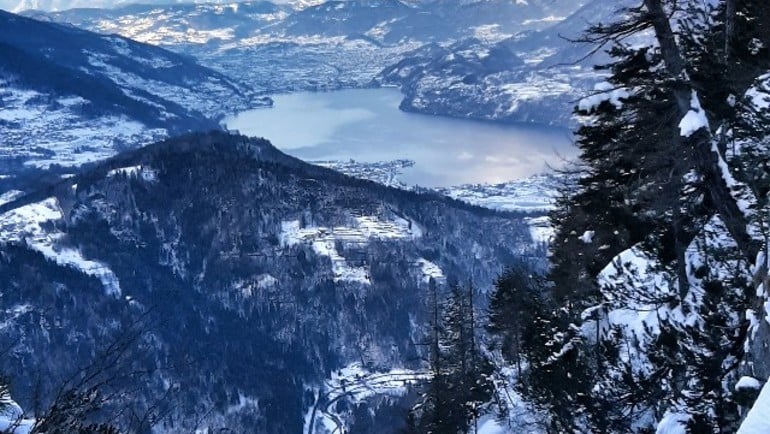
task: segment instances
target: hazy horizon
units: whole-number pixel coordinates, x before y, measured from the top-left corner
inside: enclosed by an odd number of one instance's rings
[[[111,8],[131,4],[159,4],[192,3],[215,3],[219,4],[238,3],[246,0],[0,0],[0,8],[12,12],[17,12],[28,10],[59,11],[76,8]],[[320,1],[306,0],[269,0],[274,3],[281,4],[307,4],[320,3]]]

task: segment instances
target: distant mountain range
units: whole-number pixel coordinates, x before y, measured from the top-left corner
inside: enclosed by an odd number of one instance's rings
[[[68,23],[100,32],[114,33],[192,55],[204,63],[265,93],[370,86],[386,83],[399,85],[405,94],[402,109],[427,113],[506,122],[522,121],[561,125],[570,124],[572,104],[598,80],[589,60],[572,67],[556,59],[580,59],[588,50],[567,44],[560,36],[577,37],[589,21],[608,20],[621,3],[608,0],[577,2],[539,0],[435,1],[362,0],[333,1],[297,8],[263,1],[243,2],[227,6],[210,4],[124,6],[111,10],[77,9],[54,13],[29,13],[36,17]],[[490,55],[483,62],[467,61],[470,49]],[[424,70],[407,74],[402,67],[412,64],[426,65]],[[447,59],[430,57],[434,52],[443,57],[452,52]],[[492,63],[506,67],[489,68]]]

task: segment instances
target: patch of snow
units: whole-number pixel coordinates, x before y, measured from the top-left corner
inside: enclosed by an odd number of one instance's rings
[[[753,86],[746,92],[745,97],[752,109],[756,111],[759,111],[770,108],[770,82],[770,74],[765,74],[757,79],[754,86]]]
[[[2,194],[0,194],[0,205],[2,205],[13,201],[24,195],[24,192],[17,190],[9,190]]]
[[[28,247],[41,253],[46,257],[60,265],[72,267],[90,276],[96,277],[102,284],[107,294],[119,297],[121,290],[117,277],[105,264],[84,258],[79,250],[69,247],[64,247],[60,245],[65,234],[55,229],[54,223],[64,218],[63,213],[56,198],[49,198],[44,201],[27,205],[8,211],[0,216],[0,243],[25,243]],[[43,227],[51,225],[51,229]]]
[[[226,410],[226,414],[230,415],[239,413],[247,410],[260,411],[259,399],[246,396],[239,392],[238,395],[238,402],[235,404],[229,405]]]
[[[135,176],[142,170],[142,166],[138,165],[140,166],[135,166],[119,168],[115,169],[109,171],[107,175],[109,177],[115,176],[120,174],[125,175],[130,177]]]
[[[735,200],[736,204],[745,217],[748,223],[746,229],[748,233],[757,239],[762,239],[763,235],[762,230],[755,223],[753,206],[758,202],[752,191],[745,185],[734,178],[727,163],[718,148],[716,141],[712,141],[711,151],[717,156],[717,161],[720,173],[725,183],[730,190],[732,196]]]
[[[760,321],[756,313],[753,309],[746,309],[746,319],[749,324],[748,331],[749,335],[749,339],[746,339],[744,343],[744,350],[747,354],[751,352],[750,349],[750,344],[755,340],[756,334],[759,329]]]
[[[492,374],[492,380],[499,395],[500,399],[499,403],[505,411],[504,419],[498,419],[497,414],[487,414],[479,420],[480,430],[484,426],[494,434],[498,433],[546,434],[542,428],[540,422],[546,419],[540,410],[523,398],[517,390],[518,380],[517,367],[508,364]]]
[[[542,216],[540,217],[528,217],[524,219],[530,228],[530,232],[533,242],[538,243],[544,243],[549,244],[555,235],[555,230],[550,224],[549,216]]]
[[[35,425],[36,420],[24,417],[24,412],[20,406],[13,400],[7,392],[0,396],[0,432],[8,434],[30,434]]]
[[[680,135],[684,137],[691,137],[696,132],[702,129],[709,129],[709,124],[705,110],[703,110],[696,92],[692,91],[690,106],[690,109],[679,123]]]
[[[580,239],[582,242],[588,244],[592,243],[595,232],[590,230],[584,232]]]
[[[318,402],[311,406],[306,414],[303,432],[310,433],[325,432],[319,429],[319,423],[326,432],[345,432],[346,414],[342,413],[335,404],[342,401],[352,404],[358,404],[376,396],[403,396],[407,391],[407,387],[430,378],[428,373],[399,368],[394,368],[385,372],[373,372],[365,368],[359,363],[354,363],[331,373],[331,377],[320,389]]]
[[[602,289],[615,288],[634,288],[627,291],[605,291],[605,302],[595,308],[601,319],[600,329],[606,331],[616,328],[628,337],[621,344],[620,357],[640,372],[650,369],[644,351],[651,336],[659,334],[659,321],[679,314],[666,306],[662,306],[657,301],[671,294],[674,289],[669,286],[670,277],[667,273],[655,271],[657,264],[656,259],[637,246],[619,253],[597,276],[597,283]],[[583,326],[583,332],[586,337],[596,336],[597,321],[586,321]],[[618,294],[612,296],[607,294]]]
[[[765,47],[764,43],[759,39],[757,38],[752,38],[752,39],[749,44],[749,49],[752,54],[753,55],[757,55]]]
[[[0,323],[0,330],[3,330],[7,328],[15,325],[15,321],[20,317],[25,314],[33,311],[33,307],[28,304],[22,304],[20,305],[16,305],[8,309],[5,309],[3,313],[3,319]]]
[[[762,389],[759,396],[752,407],[745,419],[738,430],[736,434],[765,434],[770,433],[770,381],[768,381]]]
[[[752,390],[759,390],[763,387],[760,381],[755,378],[747,376],[743,376],[738,381],[735,386],[736,391],[749,389]]]
[[[431,278],[438,282],[445,282],[446,278],[442,270],[439,266],[434,263],[423,258],[420,258],[417,262],[421,269],[424,276],[424,280],[426,283],[430,281]]]
[[[675,412],[667,412],[658,425],[656,432],[656,434],[687,434],[687,424],[691,417],[683,413]]]
[[[278,284],[278,280],[270,274],[262,274],[257,277],[257,288],[264,289],[272,287]]]
[[[233,283],[232,287],[236,291],[244,298],[250,298],[256,296],[259,292],[273,288],[278,284],[278,280],[270,274],[265,273],[265,274],[258,275],[254,281],[249,281],[239,280]]]
[[[512,36],[511,34],[501,32],[499,24],[484,24],[472,28],[474,37],[487,43],[495,43],[503,40],[508,38]]]
[[[353,219],[357,225],[352,227],[340,226],[331,228],[323,227],[301,227],[300,221],[288,221],[282,222],[280,239],[282,245],[289,247],[299,244],[310,244],[317,255],[328,257],[331,262],[334,281],[350,281],[371,284],[368,266],[351,266],[343,256],[337,250],[338,242],[344,246],[360,246],[368,244],[372,240],[378,240],[391,241],[418,238],[422,236],[422,229],[415,222],[398,217],[394,217],[390,220],[383,220],[378,217],[370,216],[358,216]]]
[[[602,103],[609,102],[618,109],[621,109],[623,105],[623,100],[629,98],[632,94],[625,88],[615,88],[612,84],[605,82],[600,82],[595,85],[594,90],[596,92],[592,95],[581,99],[578,105],[578,109],[583,112],[590,113],[594,112]]]
[[[336,241],[333,239],[324,239],[322,240],[316,240],[312,242],[313,249],[318,255],[328,257],[332,263],[333,280],[336,282],[342,281],[357,282],[367,285],[371,284],[368,267],[356,267],[349,265],[345,258],[339,254],[336,248]]]
[[[481,418],[478,424],[478,430],[475,432],[478,434],[506,434],[509,432],[506,427],[500,424],[494,417],[487,416]]]
[[[564,20],[567,17],[551,15],[542,18],[536,19],[528,19],[523,21],[522,24],[526,26],[528,25],[546,23],[546,24],[557,23]]]
[[[130,178],[134,178],[139,177],[143,180],[148,182],[152,182],[157,180],[157,173],[153,169],[140,165],[133,166],[114,169],[109,171],[107,175],[109,177],[113,177],[119,175],[124,175]]]

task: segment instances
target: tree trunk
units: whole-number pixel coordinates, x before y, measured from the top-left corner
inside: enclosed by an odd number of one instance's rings
[[[433,371],[434,378],[438,378],[440,374],[439,335],[439,317],[438,294],[435,280],[431,279],[429,283],[431,293],[432,313],[432,325],[431,348],[431,367]]]
[[[724,60],[726,65],[729,65],[733,37],[735,32],[735,22],[737,10],[737,5],[736,7],[737,0],[725,0],[726,4],[725,29],[725,33]]]
[[[712,134],[707,128],[703,128],[690,137],[678,137],[678,146],[686,146],[691,150],[696,168],[703,177],[714,209],[720,216],[728,231],[747,261],[753,265],[761,248],[761,243],[750,236],[747,229],[749,222],[734,199],[719,166],[719,155],[711,150]],[[689,111],[694,90],[686,74],[684,61],[671,26],[668,15],[664,9],[661,0],[644,0],[652,24],[658,41],[666,68],[675,81],[673,89],[674,97],[677,103],[680,118],[684,117]]]

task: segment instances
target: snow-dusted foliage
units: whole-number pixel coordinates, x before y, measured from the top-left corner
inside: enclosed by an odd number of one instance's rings
[[[616,88],[611,84],[606,82],[596,83],[594,90],[596,92],[592,95],[582,99],[578,104],[578,109],[583,112],[590,113],[597,109],[599,105],[605,102],[608,102],[617,108],[622,108],[623,100],[629,97],[630,93],[627,89],[621,88]]]
[[[672,427],[680,426],[684,434],[686,427],[719,425],[709,408],[730,399],[739,370],[740,353],[731,348],[734,334],[713,340],[709,333],[713,328],[720,327],[726,330],[740,330],[743,314],[735,309],[744,300],[751,272],[742,261],[722,222],[716,216],[686,250],[685,265],[688,278],[685,288],[681,289],[674,270],[662,264],[658,258],[640,247],[635,247],[620,254],[598,275],[598,283],[606,302],[592,309],[580,327],[585,341],[615,349],[617,359],[610,358],[593,391],[610,396],[620,405],[632,405],[635,429],[655,426],[658,413],[666,411],[657,428],[659,433],[677,433]],[[655,382],[654,395],[630,398],[648,382]],[[670,408],[661,407],[659,399],[665,395],[674,400]],[[673,348],[667,339],[679,340]],[[705,383],[716,380],[717,386]],[[709,378],[718,372],[717,380]]]
[[[681,6],[665,0],[645,0],[616,23],[593,27],[587,39],[610,45],[607,84],[577,105],[577,113],[588,117],[577,133],[583,167],[577,191],[566,191],[551,216],[555,229],[550,275],[552,305],[543,312],[542,339],[527,355],[530,365],[522,391],[549,413],[552,429],[585,432],[653,432],[667,434],[735,432],[752,404],[763,379],[769,376],[766,347],[770,329],[767,322],[769,181],[767,73],[770,63],[750,41],[769,37],[759,3],[752,0],[703,2],[690,1]]]

